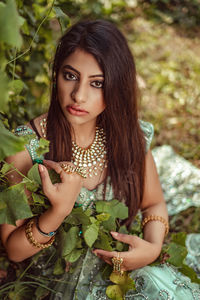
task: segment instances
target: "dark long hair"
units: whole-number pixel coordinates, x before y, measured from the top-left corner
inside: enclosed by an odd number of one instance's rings
[[[60,40],[57,48],[53,65],[52,80],[52,86],[51,101],[48,113],[47,124],[47,137],[50,142],[50,151],[47,157],[55,161],[62,161],[71,160],[71,142],[70,125],[63,113],[57,99],[56,83],[59,70],[64,60],[78,48],[87,52],[94,56],[102,70],[105,78],[103,91],[106,108],[98,117],[97,121],[101,127],[105,130],[107,142],[107,153],[108,165],[106,178],[110,177],[115,197],[119,199],[124,199],[129,208],[129,217],[126,224],[129,225],[133,217],[138,211],[143,196],[145,163],[145,146],[144,135],[140,127],[138,119],[137,102],[137,88],[135,64],[126,40],[120,31],[110,22],[103,20],[98,20],[94,21],[83,21],[74,25],[64,34]]]

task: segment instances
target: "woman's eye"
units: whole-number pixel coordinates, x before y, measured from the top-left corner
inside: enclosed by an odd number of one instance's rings
[[[73,74],[69,72],[65,72],[64,74],[64,78],[67,80],[72,80],[70,81],[77,80],[77,77]]]
[[[102,88],[103,86],[103,82],[101,81],[93,81],[91,84],[92,86],[98,88]]]

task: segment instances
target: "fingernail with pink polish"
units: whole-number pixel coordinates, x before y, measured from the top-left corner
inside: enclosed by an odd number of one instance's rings
[[[117,236],[118,233],[116,232],[111,231],[111,233],[113,236]]]

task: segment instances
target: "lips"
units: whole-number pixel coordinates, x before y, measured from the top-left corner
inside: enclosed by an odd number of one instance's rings
[[[87,114],[89,113],[85,110],[79,107],[79,106],[70,105],[66,107],[67,111],[71,114],[73,115],[82,116]]]

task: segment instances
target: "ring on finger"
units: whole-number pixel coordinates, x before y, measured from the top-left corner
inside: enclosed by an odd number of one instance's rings
[[[123,275],[124,271],[121,270],[121,266],[123,262],[123,258],[120,258],[120,252],[117,252],[117,257],[114,256],[112,259],[113,267],[113,272],[117,273],[121,275]]]

